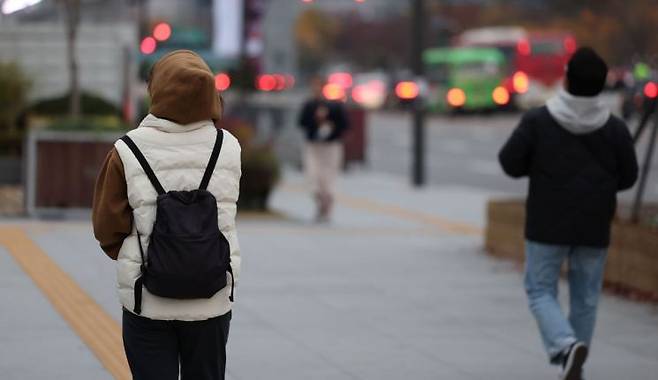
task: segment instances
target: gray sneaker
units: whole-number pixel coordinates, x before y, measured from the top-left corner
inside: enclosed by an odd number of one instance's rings
[[[582,380],[582,369],[588,355],[588,348],[583,342],[575,342],[568,350],[564,356],[563,361],[563,370],[561,380]]]

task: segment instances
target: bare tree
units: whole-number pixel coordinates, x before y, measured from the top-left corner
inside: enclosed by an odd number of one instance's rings
[[[78,68],[78,62],[76,52],[76,44],[80,20],[80,0],[59,0],[63,6],[65,11],[67,46],[67,53],[69,72],[69,84],[70,102],[69,107],[70,117],[76,119],[80,117],[81,111],[81,105]]]

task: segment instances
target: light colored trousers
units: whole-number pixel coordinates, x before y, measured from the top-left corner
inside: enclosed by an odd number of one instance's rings
[[[343,147],[340,141],[334,142],[307,142],[304,148],[304,167],[307,178],[311,186],[313,193],[325,199],[333,199],[335,191],[335,182],[341,170],[343,159]]]
[[[556,364],[560,355],[564,350],[577,341],[583,342],[589,346],[592,339],[596,318],[597,307],[601,291],[606,258],[608,249],[582,246],[571,246],[544,244],[526,240],[525,290],[527,294],[530,308],[537,322],[546,351],[552,363]],[[568,261],[568,278],[570,297],[570,306],[568,319],[562,311],[558,299],[558,285],[562,264]]]

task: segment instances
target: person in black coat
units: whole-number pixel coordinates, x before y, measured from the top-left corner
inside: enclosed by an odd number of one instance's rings
[[[548,101],[546,106],[528,111],[499,153],[499,160],[505,173],[514,178],[529,177],[525,230],[526,244],[525,286],[531,310],[536,319],[551,363],[563,366],[563,379],[576,380],[581,378],[583,365],[587,357],[594,329],[597,304],[601,289],[611,225],[616,209],[616,192],[631,188],[637,180],[638,166],[632,139],[625,123],[611,113],[602,102],[599,95],[604,87],[608,69],[606,63],[591,48],[579,48],[568,62],[564,89]],[[561,311],[556,295],[561,266],[564,261],[568,262],[568,275],[570,294],[570,314],[567,318]]]
[[[320,78],[315,78],[311,81],[312,97],[305,102],[300,113],[298,123],[304,133],[306,141],[304,149],[304,168],[313,190],[317,206],[317,220],[321,222],[328,221],[331,213],[334,197],[334,182],[340,171],[343,159],[343,147],[341,139],[349,127],[348,120],[344,106],[339,100],[329,101],[323,95],[324,81]]]
[[[304,104],[300,113],[298,123],[303,130],[307,142],[323,143],[336,142],[341,139],[348,128],[348,121],[344,105],[339,101],[332,101],[325,99],[322,93],[324,82],[321,78],[315,78],[311,81],[312,95]]]

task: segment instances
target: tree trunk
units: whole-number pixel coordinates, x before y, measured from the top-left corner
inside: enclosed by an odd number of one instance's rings
[[[70,117],[77,120],[81,114],[81,100],[79,84],[78,64],[76,52],[76,44],[80,19],[80,0],[64,0],[66,15],[67,53],[69,72],[69,92],[70,96],[69,111]]]

